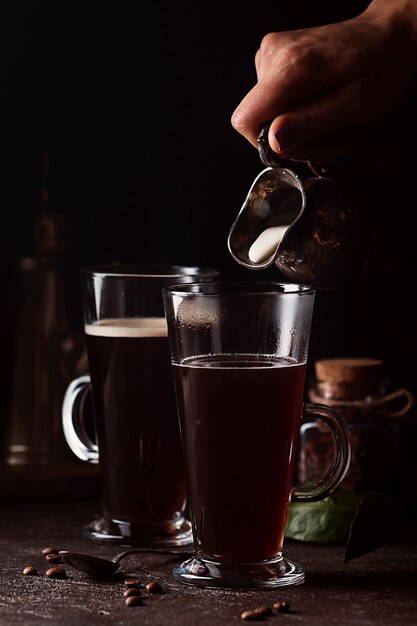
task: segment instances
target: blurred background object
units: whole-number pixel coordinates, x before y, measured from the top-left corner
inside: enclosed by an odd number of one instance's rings
[[[11,369],[10,411],[3,422],[0,453],[3,468],[0,472],[0,493],[18,495],[66,495],[74,490],[92,494],[96,491],[94,487],[96,471],[87,469],[70,454],[62,433],[61,420],[62,399],[67,385],[73,377],[87,370],[87,362],[80,311],[79,282],[77,261],[73,254],[70,224],[68,219],[56,210],[51,187],[49,153],[42,154],[39,208],[32,228],[32,255],[17,259],[15,270],[16,292],[16,324],[10,338],[12,348],[9,363],[4,364]]]
[[[325,404],[334,408],[344,417],[350,430],[352,451],[351,466],[342,486],[360,493],[366,490],[377,490],[406,500],[417,494],[408,492],[409,474],[414,464],[414,456],[404,455],[404,445],[412,432],[416,433],[415,397],[406,388],[393,388],[391,381],[387,378],[383,361],[375,358],[332,358],[316,360],[315,365],[315,380],[311,382],[308,391],[308,398],[311,402]],[[333,452],[332,436],[326,426],[318,421],[305,423],[301,428],[300,457],[298,465],[299,480],[303,482],[318,479],[331,464]]]

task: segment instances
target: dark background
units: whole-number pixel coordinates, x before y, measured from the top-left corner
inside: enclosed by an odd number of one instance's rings
[[[13,348],[13,331],[18,303],[13,269],[16,258],[33,254],[34,221],[40,210],[41,158],[45,150],[51,157],[51,182],[57,211],[69,222],[72,234],[71,251],[76,267],[104,261],[157,262],[213,266],[221,270],[225,278],[280,278],[274,269],[261,274],[238,267],[227,250],[226,237],[253,180],[263,167],[256,150],[231,127],[229,116],[255,81],[254,56],[264,33],[341,20],[356,15],[368,2],[292,0],[277,2],[180,2],[172,3],[112,2],[32,2],[28,0],[1,6],[1,185],[2,323],[3,383],[9,379],[8,355]],[[311,343],[311,359],[332,356],[376,356],[384,359],[393,382],[414,388],[415,312],[411,297],[414,259],[412,230],[403,227],[400,218],[408,219],[414,198],[408,177],[415,169],[415,157],[405,156],[411,128],[399,129],[407,118],[402,115],[380,129],[387,161],[403,177],[388,181],[383,176],[376,191],[378,209],[389,224],[387,241],[395,247],[378,271],[343,289],[318,293]],[[401,141],[394,151],[384,141],[393,136]]]
[[[1,60],[4,92],[2,108],[3,191],[9,196],[3,204],[8,225],[2,236],[3,249],[12,254],[30,252],[31,240],[30,225],[38,208],[42,150],[49,150],[57,208],[71,218],[75,243],[81,264],[116,258],[129,260],[213,264],[233,273],[235,268],[225,245],[228,231],[261,164],[256,151],[230,125],[230,115],[255,81],[254,56],[264,33],[334,20],[353,14],[364,2],[297,2],[225,3],[187,2],[169,3],[76,3],[59,0],[55,2],[10,2],[9,13],[3,20],[5,51]]]

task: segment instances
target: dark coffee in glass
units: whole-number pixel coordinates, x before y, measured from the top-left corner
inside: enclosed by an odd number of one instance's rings
[[[173,366],[179,400],[179,413],[186,457],[188,461],[189,492],[193,512],[196,544],[199,555],[231,563],[258,562],[275,557],[283,543],[295,450],[301,413],[305,371],[305,364],[296,364],[284,359],[251,355],[194,358]]]
[[[146,523],[163,522],[175,518],[184,508],[186,495],[182,452],[177,417],[174,390],[170,365],[165,318],[132,318],[127,320],[105,320],[85,327],[94,402],[97,433],[100,444],[100,457],[103,506],[106,518],[139,524]]]
[[[67,442],[76,455],[89,462],[99,462],[103,514],[84,528],[90,538],[140,546],[175,546],[191,543],[191,525],[184,515],[187,505],[184,466],[162,294],[162,289],[170,284],[190,282],[194,280],[210,280],[218,274],[209,268],[172,266],[87,268],[83,273],[84,316],[89,372],[71,383],[66,392],[63,405],[63,427]],[[96,442],[88,433],[84,410],[86,397],[91,390]]]

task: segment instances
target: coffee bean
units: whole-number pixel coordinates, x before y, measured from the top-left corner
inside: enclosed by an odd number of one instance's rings
[[[62,578],[60,579],[66,578],[66,570],[61,567],[57,566],[48,569],[45,574],[49,577],[52,578]]]
[[[36,575],[37,573],[37,571],[35,567],[31,566],[26,566],[23,570],[23,575]]]
[[[246,610],[241,613],[241,619],[247,621],[254,621],[259,620],[264,618],[260,617],[254,610]]]
[[[60,555],[56,553],[49,553],[51,554],[46,554],[45,557],[46,560],[51,563],[61,563],[62,561]]]
[[[128,587],[140,587],[141,583],[142,582],[138,579],[126,579],[124,582],[124,584]]]
[[[162,588],[160,584],[156,581],[152,581],[146,585],[146,589],[148,592],[149,593],[153,594],[160,593],[162,592]]]
[[[57,548],[50,546],[48,546],[42,549],[42,554],[46,556],[46,555],[53,554],[58,554],[59,550]]]
[[[123,593],[124,597],[141,596],[141,590],[138,588],[132,587],[127,588]]]
[[[285,613],[289,612],[290,606],[290,605],[288,602],[284,601],[278,601],[273,604],[273,608],[277,611],[281,613]]]
[[[263,606],[261,607],[256,607],[256,608],[244,611],[241,614],[241,619],[248,621],[256,621],[263,620],[264,617],[269,616],[273,614],[271,607]]]
[[[143,603],[142,599],[140,596],[134,595],[133,596],[127,597],[125,601],[126,606],[141,606]]]

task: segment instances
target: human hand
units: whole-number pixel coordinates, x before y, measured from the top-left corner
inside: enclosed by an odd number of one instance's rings
[[[329,161],[360,149],[364,125],[377,125],[392,112],[392,118],[377,130],[381,135],[394,133],[397,123],[395,116],[396,109],[407,97],[416,79],[417,71],[417,2],[413,0],[374,0],[365,12],[351,20],[314,28],[269,34],[265,36],[255,58],[255,63],[258,82],[244,98],[233,113],[232,126],[255,146],[260,127],[267,121],[271,121],[268,139],[272,149],[285,159]]]

